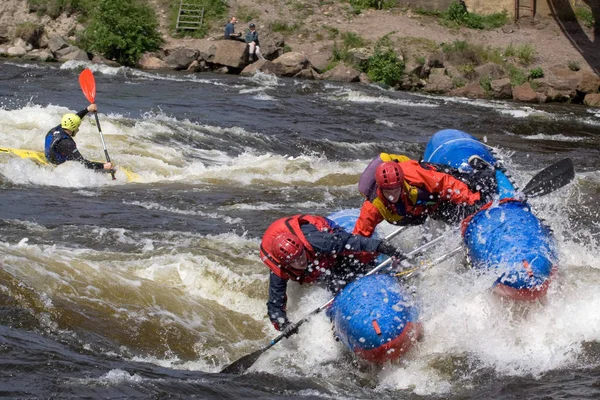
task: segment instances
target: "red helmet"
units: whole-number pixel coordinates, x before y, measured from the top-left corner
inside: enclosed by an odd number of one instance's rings
[[[284,265],[287,265],[291,263],[299,257],[304,249],[303,245],[298,237],[290,233],[280,233],[273,241],[271,247],[272,255]]]
[[[375,179],[378,186],[382,189],[390,190],[395,189],[402,187],[404,179],[404,174],[397,162],[391,161],[386,162],[378,166],[375,175]]]

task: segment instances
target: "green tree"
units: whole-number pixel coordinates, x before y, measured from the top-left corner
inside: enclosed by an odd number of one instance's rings
[[[157,29],[158,23],[153,9],[140,0],[100,0],[91,14],[89,23],[83,34],[83,45],[88,51],[97,52],[110,59],[114,59],[123,65],[134,66],[144,52],[157,50],[162,43],[162,39]]]

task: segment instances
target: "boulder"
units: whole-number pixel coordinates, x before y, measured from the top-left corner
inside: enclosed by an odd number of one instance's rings
[[[432,68],[429,75],[428,82],[424,87],[424,91],[431,93],[446,93],[450,91],[454,88],[454,85],[451,78],[445,73],[445,68]]]
[[[576,90],[583,93],[590,94],[597,93],[600,88],[600,77],[594,73],[589,71],[583,71],[581,74],[581,79],[578,85]]]
[[[61,36],[57,35],[50,35],[48,38],[47,46],[49,50],[53,53],[55,53],[58,51],[67,47],[69,47],[69,43]]]
[[[199,55],[199,51],[197,50],[184,47],[179,47],[169,51],[169,54],[163,60],[168,64],[170,68],[177,70],[185,70],[196,60]]]
[[[471,82],[463,87],[454,89],[449,92],[449,95],[454,96],[460,97],[477,98],[481,99],[486,97],[486,93],[478,82]]]
[[[488,78],[491,80],[498,80],[506,76],[506,74],[502,67],[497,64],[493,63],[487,63],[482,65],[475,68],[475,72],[479,78]]]
[[[354,48],[348,50],[349,62],[353,65],[361,67],[367,63],[369,58],[373,55],[373,51],[367,48]]]
[[[557,90],[566,91],[572,92],[575,96],[575,92],[579,85],[581,81],[582,77],[582,71],[573,71],[568,68],[553,68],[550,72],[548,79],[550,85]]]
[[[322,79],[330,80],[334,81],[343,82],[358,82],[360,79],[360,72],[349,66],[342,64],[338,64],[337,66],[330,70],[326,72],[322,75]]]
[[[521,85],[514,87],[512,91],[513,97],[514,100],[524,102],[537,102],[538,98],[537,94],[532,88],[529,82],[526,82]]]
[[[592,94],[587,94],[584,99],[584,104],[591,107],[600,107],[600,93],[590,93]]]
[[[87,52],[84,51],[74,46],[72,46],[76,48],[72,51],[68,53],[56,58],[60,62],[64,62],[72,60],[79,61],[89,61],[89,57],[87,53]]]
[[[98,64],[102,64],[107,65],[113,67],[118,67],[122,66],[117,61],[108,59],[100,55],[94,55],[92,58],[92,63]]]
[[[15,57],[19,57],[24,56],[27,52],[25,48],[20,46],[12,46],[8,48],[6,53],[8,56]]]
[[[138,62],[138,66],[142,69],[147,70],[155,70],[168,69],[169,65],[164,61],[151,53],[144,53]]]
[[[312,80],[321,78],[319,74],[312,68],[307,68],[302,70],[292,77],[297,78],[304,79],[308,79]]]
[[[281,66],[282,70],[282,75],[291,77],[297,74],[303,69],[307,68],[309,64],[308,60],[304,54],[296,52],[291,52],[283,54],[272,62]]]
[[[39,61],[43,62],[54,61],[54,57],[50,51],[46,50],[35,49],[30,52],[24,56],[25,59]]]
[[[241,42],[232,40],[220,40],[211,45],[206,52],[201,52],[201,56],[207,63],[235,68],[242,68],[247,65],[247,45]]]
[[[496,98],[508,99],[512,98],[512,86],[509,78],[502,78],[500,79],[492,80],[491,82],[492,96]]]
[[[330,59],[330,54],[328,49],[325,49],[325,51],[316,51],[305,55],[310,63],[314,69],[320,73],[329,65]]]
[[[284,54],[284,38],[282,34],[278,32],[273,32],[269,31],[265,33],[261,32],[260,37],[260,44],[261,52],[265,58],[269,60],[273,60],[279,57]]]
[[[265,73],[271,74],[273,75],[280,76],[284,73],[281,65],[265,59],[266,60],[259,60],[247,66],[241,71],[240,75],[245,76],[250,76],[254,74],[259,71]]]

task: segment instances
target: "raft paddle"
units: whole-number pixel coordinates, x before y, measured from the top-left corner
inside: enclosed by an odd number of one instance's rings
[[[278,336],[270,341],[266,346],[247,355],[227,366],[220,371],[222,373],[228,373],[237,374],[242,373],[252,366],[263,353],[270,348],[283,339],[293,335],[301,325],[308,321],[310,317],[319,313],[330,306],[334,302],[334,297],[327,302],[315,309],[300,320],[293,324]],[[445,235],[443,235],[425,244],[405,255],[405,257],[411,257],[423,249],[443,239]],[[371,275],[377,272],[391,263],[394,260],[390,257],[378,265],[365,275]],[[401,227],[385,237],[386,240],[392,238],[402,231],[404,227]]]
[[[538,197],[553,192],[553,191],[562,187],[572,181],[575,176],[573,164],[571,158],[566,158],[547,167],[535,175],[527,184],[522,192],[530,197]]]
[[[95,103],[96,89],[95,79],[91,70],[86,68],[81,73],[79,76],[79,81],[82,91],[87,99],[91,103]],[[98,130],[99,131],[105,155],[107,162],[111,162],[105,142],[103,134],[101,128],[98,116],[96,110],[94,114]],[[112,179],[115,180],[115,173],[114,168],[111,172]]]

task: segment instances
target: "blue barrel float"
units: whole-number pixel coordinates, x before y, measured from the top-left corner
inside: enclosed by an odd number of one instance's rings
[[[557,261],[555,240],[552,233],[532,212],[526,201],[517,198],[517,190],[502,170],[497,167],[496,174],[498,200],[485,206],[478,212],[463,222],[463,239],[473,267],[485,271],[494,271],[497,277],[493,284],[493,291],[501,296],[517,300],[536,300],[546,295]],[[429,140],[424,153],[424,161],[448,165],[467,172],[473,169],[468,162],[469,158],[475,154],[493,166],[497,165],[497,160],[487,146],[463,131],[447,129],[438,132]]]
[[[419,316],[417,307],[411,296],[406,294],[405,288],[397,278],[387,274],[374,274],[360,278],[346,286],[335,298],[327,313],[333,323],[335,336],[360,358],[377,364],[397,359],[409,350],[412,346],[422,335],[422,325],[418,320]],[[360,209],[347,209],[327,216],[350,233],[353,229]]]

